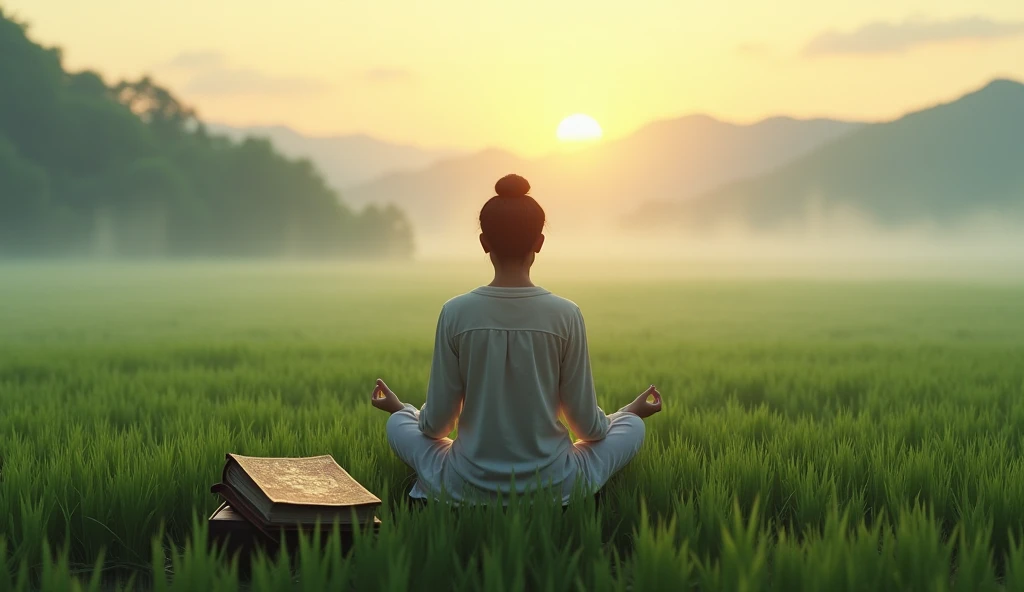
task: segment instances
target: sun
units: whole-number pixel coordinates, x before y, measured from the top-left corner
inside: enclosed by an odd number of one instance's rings
[[[562,120],[557,129],[556,134],[557,138],[563,142],[589,142],[599,140],[602,136],[602,129],[598,122],[593,118],[584,114],[573,114]]]

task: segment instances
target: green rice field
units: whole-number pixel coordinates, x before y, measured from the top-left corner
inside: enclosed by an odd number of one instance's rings
[[[599,504],[584,498],[565,511],[539,500],[513,499],[509,508],[408,508],[403,502],[412,474],[390,451],[383,435],[386,416],[367,403],[379,375],[408,403],[423,403],[437,313],[446,299],[488,281],[486,263],[395,265],[178,264],[144,265],[0,264],[0,589],[321,590],[655,591],[660,590],[1024,590],[1024,277],[950,272],[940,264],[925,272],[879,271],[869,265],[792,273],[760,267],[543,265],[535,273],[537,283],[577,302],[585,313],[599,401],[611,413],[654,382],[665,396],[665,411],[648,419],[645,445],[632,463],[609,483]],[[248,575],[235,559],[207,546],[204,520],[218,504],[208,487],[218,480],[225,452],[272,456],[330,455],[384,501],[380,533],[359,535],[345,554],[336,539],[291,550],[288,556],[257,556]]]

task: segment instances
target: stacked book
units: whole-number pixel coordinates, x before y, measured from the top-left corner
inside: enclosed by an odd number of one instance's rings
[[[356,481],[329,455],[300,458],[251,457],[228,453],[220,484],[213,485],[211,491],[219,495],[223,502],[208,520],[210,542],[225,545],[229,554],[239,550],[250,550],[255,547],[276,548],[282,543],[295,541],[299,532],[311,533],[316,527],[328,532],[337,524],[344,537],[360,526],[376,528],[381,522],[374,514],[382,501]]]

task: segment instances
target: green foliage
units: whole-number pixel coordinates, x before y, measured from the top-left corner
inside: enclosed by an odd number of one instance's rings
[[[31,250],[37,243],[38,238],[33,231],[45,223],[50,191],[48,178],[44,169],[22,158],[13,144],[0,133],[0,211],[5,215],[0,215],[0,252],[14,252]]]
[[[48,255],[162,257],[181,255],[404,258],[412,254],[412,232],[402,212],[392,208],[368,208],[356,213],[342,203],[308,161],[292,161],[280,155],[264,140],[248,140],[239,144],[207,134],[195,112],[149,78],[109,86],[94,72],[67,73],[63,68],[59,51],[41,47],[28,38],[25,27],[0,13],[0,79],[5,82],[0,98],[0,256]]]
[[[606,488],[600,501],[580,500],[566,510],[530,499],[511,499],[509,508],[405,507],[410,471],[390,452],[384,437],[384,416],[365,403],[378,374],[412,404],[423,402],[437,310],[445,299],[481,280],[433,266],[133,266],[124,267],[4,266],[4,305],[0,311],[0,553],[0,590],[143,587],[161,590],[485,589],[490,590],[987,590],[1020,588],[1024,569],[1020,524],[1024,524],[1024,286],[1007,282],[649,281],[644,291],[625,280],[562,279],[542,267],[538,282],[580,303],[587,317],[600,403],[615,410],[653,381],[666,395],[665,411],[651,419],[642,452]],[[208,547],[203,519],[218,503],[208,491],[228,451],[258,455],[330,454],[385,501],[380,533],[360,536],[346,555],[337,537],[303,542],[285,556],[257,556],[246,584],[235,559]]]

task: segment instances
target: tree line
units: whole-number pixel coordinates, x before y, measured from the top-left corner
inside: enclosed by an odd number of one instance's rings
[[[35,44],[27,35],[27,26],[0,12],[0,256],[105,256],[160,257],[180,256],[409,257],[413,250],[411,226],[398,208],[369,206],[358,212],[342,203],[309,161],[287,159],[261,138],[237,142],[209,133],[194,111],[148,77],[109,85],[98,74],[88,71],[71,73],[64,69],[60,50]]]

